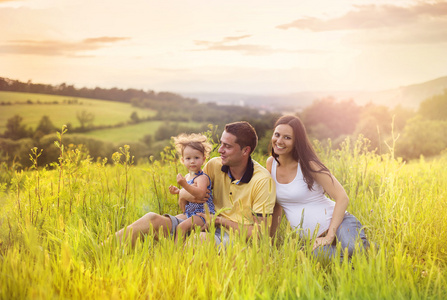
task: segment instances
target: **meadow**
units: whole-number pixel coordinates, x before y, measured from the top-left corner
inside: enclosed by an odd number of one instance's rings
[[[68,96],[61,96],[42,94],[11,92],[0,91],[0,103],[11,103],[11,105],[4,105],[0,106],[1,111],[0,118],[0,133],[4,132],[6,128],[6,123],[8,119],[15,115],[20,115],[23,119],[23,124],[30,127],[34,130],[43,116],[45,115],[49,116],[54,125],[60,129],[62,125],[70,123],[75,126],[80,126],[77,115],[83,111],[85,111],[94,115],[94,125],[113,125],[130,121],[130,116],[135,111],[141,119],[155,115],[156,111],[134,107],[127,103],[93,99],[81,98],[76,98]]]
[[[242,236],[231,235],[233,243],[225,248],[218,248],[212,243],[196,243],[193,235],[184,243],[175,244],[171,237],[155,241],[151,232],[133,248],[126,244],[117,244],[113,236],[114,232],[150,211],[175,214],[179,212],[176,197],[169,194],[167,187],[175,182],[175,174],[185,171],[171,149],[166,149],[160,160],[149,159],[146,163],[135,165],[132,160],[132,150],[125,146],[113,155],[113,164],[106,164],[104,160],[92,161],[81,148],[62,148],[63,136],[59,135],[60,160],[50,168],[39,165],[39,150],[35,149],[29,154],[34,166],[29,172],[9,170],[12,174],[11,182],[0,183],[0,299],[96,299],[100,298],[119,299],[419,299],[445,299],[447,295],[447,212],[446,198],[447,185],[447,153],[429,161],[422,159],[407,164],[391,155],[378,155],[365,149],[368,142],[346,140],[339,151],[317,144],[318,153],[346,189],[350,198],[348,210],[359,218],[372,245],[366,253],[359,252],[350,260],[319,261],[310,254],[310,241],[300,240],[283,218],[277,239],[273,240],[263,234],[248,241]],[[253,157],[263,165],[267,157],[258,154]]]
[[[138,141],[144,138],[144,136],[150,134],[154,134],[157,130],[162,124],[166,124],[169,122],[163,121],[151,121],[149,122],[144,122],[136,124],[128,125],[120,128],[100,129],[85,133],[83,135],[107,141],[112,141],[118,143],[128,142],[133,141]],[[200,127],[201,124],[196,122],[176,122],[179,126],[192,127]],[[168,142],[164,140],[163,143],[166,145]]]

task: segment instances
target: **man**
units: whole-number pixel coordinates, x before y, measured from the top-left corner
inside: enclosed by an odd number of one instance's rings
[[[213,186],[214,203],[216,211],[224,209],[220,215],[213,219],[208,218],[205,226],[209,226],[209,221],[213,220],[216,226],[215,244],[227,244],[229,240],[228,230],[239,232],[243,231],[247,232],[247,238],[251,236],[254,227],[264,224],[267,220],[267,215],[272,215],[276,197],[275,186],[269,172],[263,167],[251,159],[251,154],[256,148],[258,139],[254,128],[247,122],[234,122],[226,125],[221,137],[219,152],[221,156],[212,159],[204,166],[204,172],[210,176]],[[152,226],[157,239],[160,227],[164,235],[175,234],[176,228],[183,220],[170,215],[161,216],[155,213],[149,213],[127,227],[127,233],[132,232],[132,245],[141,234],[148,233]],[[193,199],[192,195],[183,190],[180,193],[180,201],[185,201],[203,203],[207,199]],[[115,234],[120,240],[124,233],[124,228]],[[201,233],[204,238],[206,233]],[[202,213],[202,217],[207,217]]]

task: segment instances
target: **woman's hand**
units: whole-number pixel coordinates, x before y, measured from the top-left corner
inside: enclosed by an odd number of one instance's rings
[[[334,237],[330,238],[332,237],[324,236],[326,237],[320,237],[316,238],[314,242],[313,249],[314,250],[321,246],[325,246],[330,245],[333,243],[334,239]]]

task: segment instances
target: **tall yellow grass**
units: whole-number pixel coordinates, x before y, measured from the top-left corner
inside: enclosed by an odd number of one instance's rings
[[[150,211],[175,214],[179,212],[176,197],[167,193],[167,187],[175,182],[175,175],[184,168],[176,161],[174,151],[167,149],[160,161],[148,160],[146,164],[133,165],[130,149],[124,148],[114,156],[113,166],[103,161],[92,162],[80,148],[64,149],[60,161],[51,168],[38,168],[38,151],[31,153],[36,160],[35,169],[25,172],[12,171],[12,181],[0,185],[0,299],[220,299],[442,299],[447,297],[446,279],[447,239],[447,154],[428,162],[422,160],[407,164],[389,155],[380,156],[366,150],[364,140],[353,142],[346,141],[339,151],[317,145],[318,153],[347,190],[351,200],[348,210],[362,222],[373,247],[366,253],[360,253],[351,260],[323,262],[311,257],[309,241],[300,241],[283,218],[278,237],[274,242],[264,234],[258,239],[246,241],[244,237],[232,236],[232,244],[224,249],[216,248],[213,243],[199,243],[194,241],[195,232],[185,243],[175,244],[172,237],[155,241],[150,233],[132,249],[128,244],[118,245],[112,237],[114,232]],[[266,158],[258,155],[254,158],[263,164]]]

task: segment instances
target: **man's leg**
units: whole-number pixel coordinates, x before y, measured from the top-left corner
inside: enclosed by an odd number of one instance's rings
[[[124,239],[128,238],[131,234],[132,246],[136,245],[135,244],[137,239],[144,234],[146,234],[153,228],[155,238],[158,239],[159,230],[162,228],[162,234],[166,236],[172,231],[173,222],[169,216],[162,216],[152,212],[145,215],[127,227],[120,230],[115,234],[120,243],[124,235]]]

